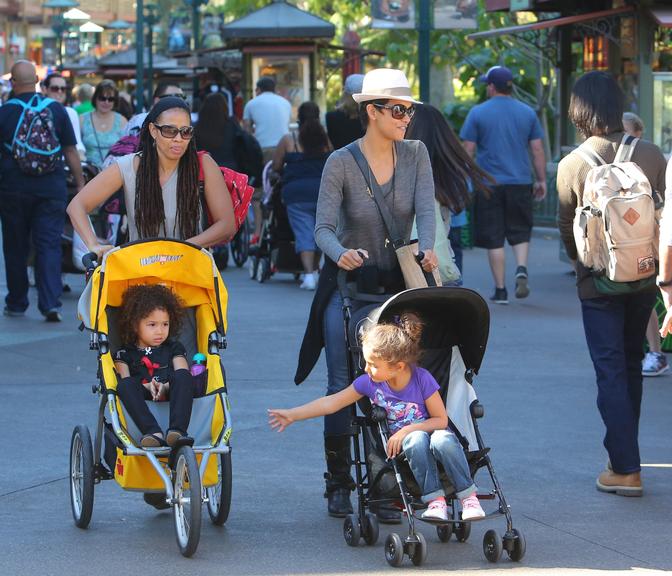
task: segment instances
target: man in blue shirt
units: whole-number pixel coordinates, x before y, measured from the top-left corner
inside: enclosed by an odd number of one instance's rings
[[[489,198],[481,193],[476,194],[474,203],[475,245],[487,249],[491,269],[495,283],[495,291],[490,300],[500,304],[508,304],[508,296],[505,284],[505,239],[511,244],[517,263],[515,296],[522,299],[529,295],[527,264],[533,218],[532,213],[532,197],[540,201],[546,196],[546,165],[541,126],[533,109],[512,97],[513,77],[509,69],[502,66],[495,66],[479,79],[487,84],[488,101],[471,109],[460,133],[465,149],[473,157],[475,153],[478,165],[493,176],[497,184]],[[531,153],[536,180],[532,183],[532,170],[528,148]]]
[[[28,307],[28,288],[27,263],[32,241],[35,251],[35,274],[38,293],[38,308],[49,322],[58,322],[62,319],[60,315],[62,286],[61,275],[61,237],[64,228],[67,197],[66,179],[62,158],[54,170],[37,176],[24,173],[15,160],[11,150],[13,138],[23,110],[19,104],[8,103],[0,108],[0,220],[2,224],[3,246],[8,293],[5,299],[4,315],[22,317]],[[78,191],[84,184],[79,154],[76,149],[76,138],[65,108],[54,100],[48,107],[52,115],[55,135],[76,182]],[[11,79],[14,98],[27,103],[35,94],[35,87],[38,81],[35,66],[30,62],[21,59],[15,63],[11,70]]]

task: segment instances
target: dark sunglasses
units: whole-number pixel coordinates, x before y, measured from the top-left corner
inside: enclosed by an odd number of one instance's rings
[[[391,115],[393,119],[399,120],[403,119],[406,114],[410,120],[415,113],[415,106],[406,106],[398,104],[392,105],[386,105],[374,103],[373,105],[377,108],[382,109],[387,109],[391,111]]]
[[[188,140],[192,138],[194,130],[193,126],[184,126],[179,128],[175,126],[171,125],[160,125],[153,123],[154,125],[160,132],[163,137],[171,139],[176,137],[178,133],[179,133],[183,140]]]
[[[173,97],[180,98],[184,100],[186,100],[186,95],[182,93],[178,93],[174,94],[164,94],[158,97],[158,99],[161,99],[169,97]]]
[[[100,96],[96,99],[104,102],[108,102],[112,103],[116,101],[116,97],[112,96]]]
[[[67,91],[67,87],[65,86],[53,86],[53,85],[48,87],[48,90],[52,92],[65,92]]]

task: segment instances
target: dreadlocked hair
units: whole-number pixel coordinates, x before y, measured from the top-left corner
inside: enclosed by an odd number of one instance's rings
[[[362,336],[362,346],[367,348],[373,357],[378,358],[389,363],[403,362],[409,364],[416,364],[421,355],[420,343],[424,325],[419,316],[411,312],[406,312],[394,317],[393,323],[382,323],[369,328]]]
[[[158,153],[147,124],[142,128],[140,139],[140,158],[136,179],[135,202],[135,219],[139,237],[145,239],[159,236],[162,226],[165,226],[165,214],[161,186],[159,178],[159,166]],[[200,217],[199,188],[199,162],[194,139],[192,138],[178,164],[177,199],[177,214],[175,226],[181,240],[186,240],[198,234],[198,225]],[[165,230],[166,235],[176,232]]]
[[[164,310],[169,315],[169,337],[176,337],[179,333],[182,325],[184,310],[182,300],[168,287],[158,284],[145,285],[139,284],[129,287],[123,294],[119,317],[119,334],[122,342],[126,345],[136,345],[138,338],[138,324],[156,309]]]

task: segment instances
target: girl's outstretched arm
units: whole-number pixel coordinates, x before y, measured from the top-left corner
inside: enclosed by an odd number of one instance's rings
[[[354,388],[351,384],[345,389],[335,394],[322,397],[300,406],[289,409],[268,409],[269,421],[269,425],[280,433],[291,424],[296,421],[303,420],[335,413],[341,409],[354,403],[362,397]]]

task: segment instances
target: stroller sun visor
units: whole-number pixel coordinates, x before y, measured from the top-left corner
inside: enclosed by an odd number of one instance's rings
[[[433,339],[440,337],[443,341],[443,347],[458,346],[466,368],[478,373],[485,353],[489,332],[489,309],[486,303],[478,293],[469,289],[448,287],[431,287],[405,290],[386,301],[384,305],[374,311],[368,318],[374,323],[392,321],[393,317],[404,311],[409,310],[417,312],[426,324],[425,333],[431,334]]]
[[[193,307],[208,303],[215,314],[217,322],[221,321],[226,331],[226,322],[227,291],[219,275],[211,254],[206,250],[182,241],[162,239],[158,240],[134,242],[110,251],[104,256],[101,266],[97,268],[79,300],[78,311],[79,317],[87,328],[94,329],[97,323],[108,324],[103,320],[107,306],[120,306],[124,292],[130,286],[141,283],[160,283],[169,287],[180,296],[186,307]]]

